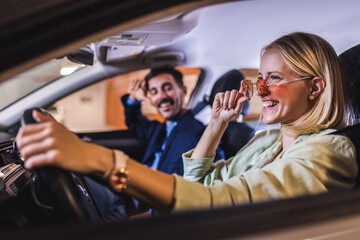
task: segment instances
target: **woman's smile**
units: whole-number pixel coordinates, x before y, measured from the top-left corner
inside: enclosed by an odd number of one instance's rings
[[[278,102],[276,101],[270,100],[266,100],[264,101],[263,102],[263,109],[264,113],[266,111],[270,111],[274,108],[278,106]]]

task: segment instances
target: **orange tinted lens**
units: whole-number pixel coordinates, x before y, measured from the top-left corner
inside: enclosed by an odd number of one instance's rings
[[[244,80],[246,83],[246,91],[245,96],[250,97],[254,96],[253,95],[253,82],[252,84],[251,80]]]
[[[256,84],[257,90],[258,95],[262,97],[264,97],[268,95],[269,91],[268,85],[267,84],[265,80],[263,78],[262,80],[258,80]]]

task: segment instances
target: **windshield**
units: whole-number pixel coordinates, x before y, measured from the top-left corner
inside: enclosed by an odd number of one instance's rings
[[[85,65],[76,63],[69,61],[66,57],[61,59],[53,59],[46,62],[38,66],[13,77],[5,81],[0,83],[0,111],[22,98],[28,94],[40,88],[49,83],[61,78],[66,75],[69,75],[80,69],[85,67]]]

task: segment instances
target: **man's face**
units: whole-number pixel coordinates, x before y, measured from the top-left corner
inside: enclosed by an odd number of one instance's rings
[[[148,91],[147,95],[150,100],[151,104],[157,108],[159,114],[166,120],[174,120],[181,115],[183,107],[184,102],[184,98],[186,93],[185,87],[180,88],[174,79],[170,74],[164,73],[151,78],[148,82]]]

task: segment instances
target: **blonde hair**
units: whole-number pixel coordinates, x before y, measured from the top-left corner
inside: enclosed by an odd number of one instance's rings
[[[332,46],[324,39],[314,34],[300,32],[296,32],[281,37],[262,49],[262,54],[270,49],[274,49],[278,51],[284,60],[295,73],[302,77],[320,77],[325,81],[326,85],[325,89],[316,99],[312,101],[311,109],[296,121],[290,124],[282,124],[282,128],[286,128],[286,130],[296,136],[304,134],[315,133],[327,128],[339,129],[345,126],[345,116],[346,116],[343,81],[339,61],[336,53]]]

